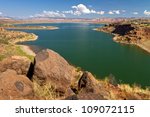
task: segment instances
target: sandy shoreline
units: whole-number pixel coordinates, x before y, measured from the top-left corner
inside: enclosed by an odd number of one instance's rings
[[[149,49],[143,45],[141,44],[134,44],[137,46],[141,48],[149,53],[150,53],[150,49]]]
[[[17,44],[22,50],[23,51],[27,54],[33,56],[35,56],[36,55],[34,51],[30,48],[30,46],[25,45]],[[38,36],[34,34],[34,38],[33,39],[25,40],[26,41],[34,41],[38,39]],[[23,42],[25,41],[20,41]]]
[[[29,47],[31,46],[23,45],[19,45],[17,46],[21,47],[22,50],[29,55],[34,56],[36,55],[34,51]]]
[[[150,49],[143,44],[141,43],[129,43],[121,41],[116,41],[117,37],[114,33],[113,35],[116,37],[113,38],[113,42],[114,41],[118,43],[126,44],[131,45],[135,45],[149,53],[150,53]]]

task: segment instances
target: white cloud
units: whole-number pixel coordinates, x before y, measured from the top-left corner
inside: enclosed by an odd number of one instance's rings
[[[78,15],[78,16],[82,14],[80,11],[75,11],[74,10],[73,15]]]
[[[102,15],[106,12],[104,11],[96,11],[92,9],[89,9],[86,5],[82,4],[78,4],[80,5],[70,7],[75,10],[62,11],[62,13],[66,14],[77,15],[79,16],[83,14],[97,14]]]
[[[53,11],[43,11],[42,13],[36,14],[32,16],[29,17],[43,17],[41,18],[48,17],[66,17],[65,14],[61,13],[59,12],[61,11],[55,11],[57,12]]]
[[[1,15],[4,13],[0,12],[0,16]]]
[[[105,12],[106,11],[101,11],[97,12],[97,14],[103,15]]]
[[[108,12],[108,14],[113,15],[113,14],[117,14],[117,15],[121,14],[120,11],[121,10],[112,10]],[[125,10],[121,11],[124,12],[125,12]]]
[[[94,10],[91,10],[91,13],[98,13]]]
[[[72,6],[73,9],[75,9],[74,14],[75,15],[87,14],[96,13],[96,11],[91,9],[87,8],[88,7],[83,4],[80,4],[76,6]]]
[[[140,14],[138,12],[133,12],[132,14],[136,15]]]
[[[150,11],[145,10],[144,13],[146,15],[150,15]]]
[[[109,11],[109,12],[107,13],[111,15],[115,13],[113,11]]]
[[[120,10],[114,10],[112,11],[116,14],[120,14]]]

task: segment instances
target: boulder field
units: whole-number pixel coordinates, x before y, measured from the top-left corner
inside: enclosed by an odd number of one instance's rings
[[[65,59],[55,52],[47,49],[40,52],[36,55],[34,60],[32,63],[28,58],[19,56],[13,56],[4,60],[0,62],[0,99],[46,99],[43,97],[39,97],[35,94],[33,86],[33,82],[35,82],[41,87],[45,85],[50,84],[53,89],[54,92],[58,94],[57,97],[59,99],[104,99],[103,97],[98,94],[98,84],[96,83],[96,79],[93,77],[91,73],[87,72],[77,71],[77,68],[74,67],[69,64]]]

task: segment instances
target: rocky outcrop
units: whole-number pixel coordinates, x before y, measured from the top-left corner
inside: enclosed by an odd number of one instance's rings
[[[101,95],[100,90],[101,90],[98,82],[95,78],[91,73],[86,71],[87,72],[83,72],[82,76],[78,79],[77,84],[71,87],[75,94],[70,96],[65,99],[68,100],[78,100],[76,99],[81,100],[101,100],[106,99]]]
[[[111,32],[113,33],[121,35],[125,35],[126,34],[132,30],[134,30],[134,27],[131,26],[131,24],[124,24],[120,25],[116,25],[114,27],[116,28]]]
[[[35,58],[35,66],[33,79],[37,80],[40,85],[43,85],[49,83],[56,89],[56,92],[59,92],[62,96],[66,95],[66,93],[70,92],[69,89],[71,82],[75,77],[75,68],[69,65],[69,63],[63,58],[60,55],[53,51],[46,49],[48,50],[44,50],[37,54]]]
[[[26,76],[28,72],[31,62],[28,58],[19,56],[12,56],[12,57],[4,59],[3,61],[0,61],[0,74],[3,72],[7,71],[7,69],[15,70],[17,73],[17,74],[21,75],[25,75]]]
[[[80,74],[78,73],[77,73],[75,68],[70,65],[69,64],[67,61],[58,54],[51,50],[43,50],[43,51],[37,54],[35,58],[35,67],[34,74],[33,78],[38,81],[40,85],[44,85],[48,83],[49,83],[56,89],[54,90],[60,94],[60,96],[68,97],[65,99],[104,99],[99,93],[99,87],[97,81],[92,75],[92,74],[88,72],[84,72],[81,77],[79,75],[78,77],[80,78],[75,77]]]
[[[104,99],[104,98],[100,93],[100,88],[98,82],[92,74],[88,72],[84,72],[80,79],[79,78],[78,87],[78,92],[77,97],[82,100],[97,100]]]
[[[8,100],[12,99],[10,100],[19,99],[34,99],[33,85],[31,81],[25,76],[21,75],[17,75],[16,71],[12,70],[8,70],[10,69],[7,70],[1,74],[0,75],[0,99]]]
[[[129,22],[124,22],[112,24],[106,25],[104,27],[98,28],[95,30],[100,31],[110,33],[114,35],[113,41],[114,40],[116,42],[127,44],[132,44],[136,45],[141,48],[145,50],[150,53],[150,27],[148,23],[147,24],[143,23],[144,24],[137,22],[131,23],[133,22],[127,21]]]

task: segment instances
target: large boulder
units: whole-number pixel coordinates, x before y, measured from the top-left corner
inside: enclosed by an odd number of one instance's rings
[[[3,61],[0,61],[0,75],[3,71],[4,73],[7,69],[11,69],[16,71],[18,75],[27,75],[28,73],[28,71],[30,67],[31,62],[27,57],[17,56],[12,56],[12,57],[4,59]]]
[[[34,98],[33,85],[31,81],[25,76],[21,75],[17,75],[16,71],[12,70],[9,70],[8,68],[8,70],[0,74],[0,99],[10,100],[19,99],[32,99]]]
[[[98,81],[97,81],[93,75],[89,72],[84,72],[80,79],[79,78],[78,87],[78,93],[77,95],[78,99],[83,100],[98,100],[102,99],[100,100],[104,99],[102,95],[100,93],[100,89]]]
[[[72,95],[67,97],[67,98],[64,99],[68,100],[77,100],[75,99],[84,100],[101,100],[106,99],[101,95],[100,90],[99,82],[95,79],[95,78],[90,72],[84,72],[81,77],[78,81],[77,86],[74,86],[72,89],[76,95]]]
[[[34,76],[33,77],[40,85],[44,85],[50,83],[56,90],[56,92],[60,93],[62,96],[67,95],[69,95],[71,91],[70,86],[72,81],[75,77],[76,73],[75,72],[75,68],[69,65],[69,64],[65,59],[55,52],[47,49],[40,52],[36,55],[35,60]]]

